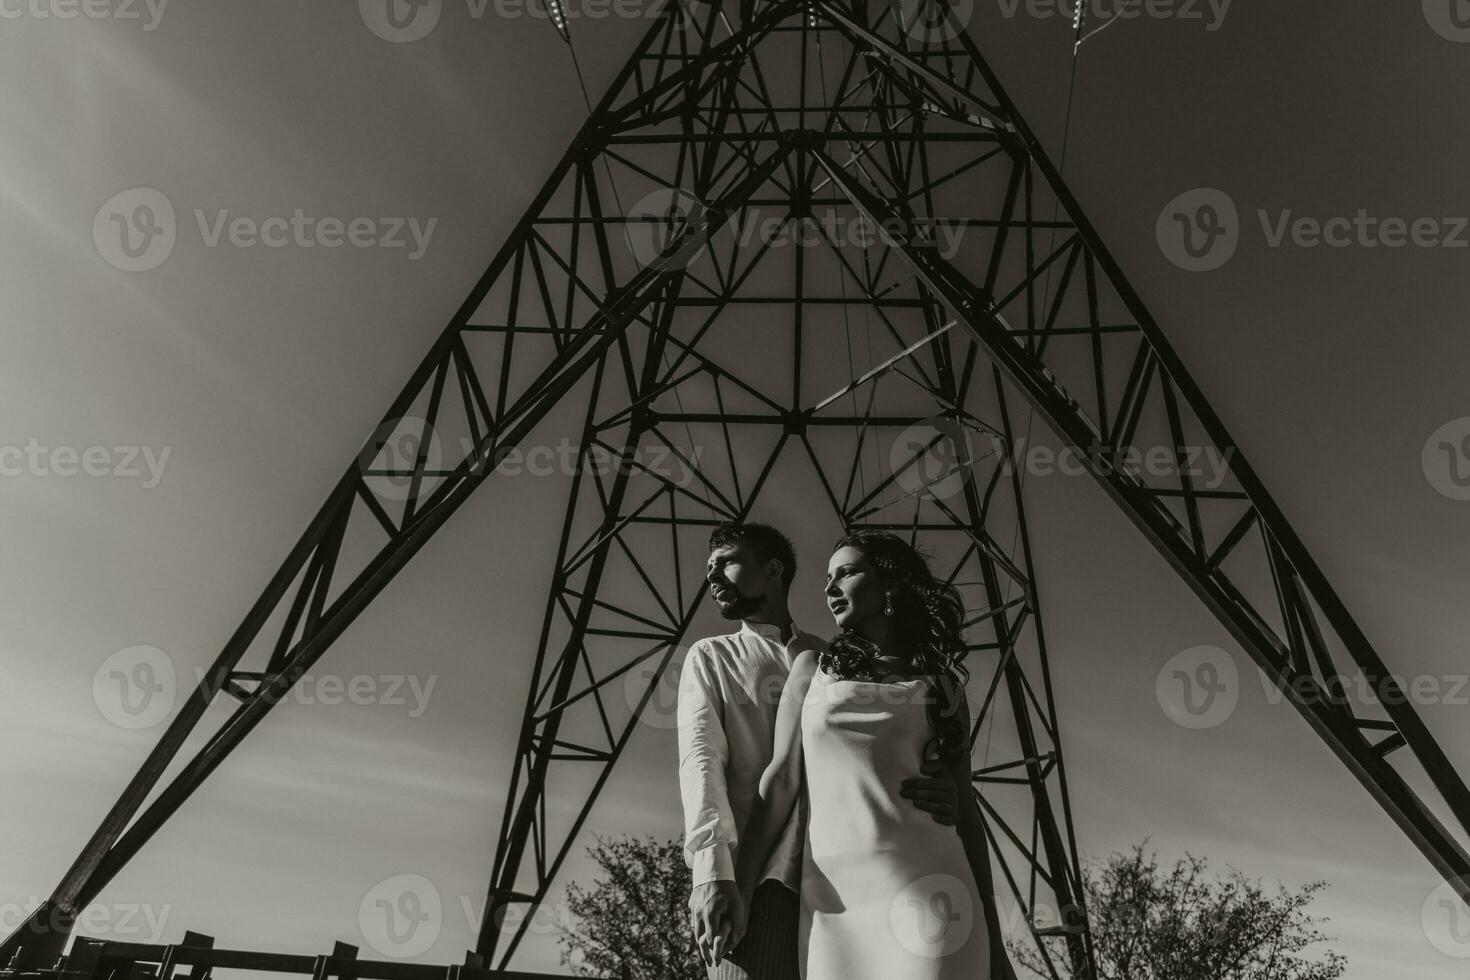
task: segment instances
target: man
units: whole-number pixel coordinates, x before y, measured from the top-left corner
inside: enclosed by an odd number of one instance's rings
[[[797,566],[792,543],[780,532],[765,524],[726,522],[712,532],[706,578],[722,618],[741,621],[739,632],[697,640],[688,652],[680,680],[678,700],[680,783],[685,820],[685,858],[693,876],[690,909],[696,942],[711,980],[798,980],[797,936],[805,806],[797,807],[762,873],[762,880],[746,910],[734,881],[734,853],[762,774],[771,759],[776,713],[791,661],[785,645],[798,631],[788,611],[788,594]],[[935,763],[924,766],[925,776],[905,780],[902,793],[941,823],[953,824],[958,810],[955,782]],[[731,939],[744,936],[732,951]]]

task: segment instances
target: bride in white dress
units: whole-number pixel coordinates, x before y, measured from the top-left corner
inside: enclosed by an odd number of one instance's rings
[[[806,810],[798,951],[804,980],[1010,980],[1014,975],[1001,943],[982,819],[970,782],[969,715],[965,704],[961,630],[964,606],[954,588],[935,579],[922,556],[896,534],[860,529],[840,539],[829,563],[826,591],[839,633],[826,650],[790,646],[794,659],[778,711],[773,757],[763,776],[737,855],[736,881],[747,902],[776,838],[804,791]],[[937,823],[899,796],[902,780],[919,775],[924,759],[943,758],[959,785],[959,811],[954,826]]]

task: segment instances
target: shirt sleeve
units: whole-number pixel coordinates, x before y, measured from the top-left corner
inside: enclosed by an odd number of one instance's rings
[[[723,724],[723,699],[719,686],[711,675],[706,647],[700,642],[691,646],[680,677],[677,706],[680,786],[685,825],[684,858],[691,870],[694,887],[715,880],[735,880],[731,850],[736,841],[736,830],[727,794],[726,777],[728,746]]]

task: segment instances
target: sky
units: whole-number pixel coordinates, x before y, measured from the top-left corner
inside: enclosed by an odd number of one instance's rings
[[[0,360],[0,449],[47,451],[2,479],[0,822],[12,844],[0,854],[0,927],[52,888],[163,730],[105,709],[110,658],[143,646],[160,651],[184,683],[211,661],[540,185],[585,114],[568,51],[546,22],[512,4],[478,17],[479,6],[448,0],[433,31],[407,44],[375,34],[371,4],[97,3],[75,18],[62,0],[0,3],[6,139],[0,146],[0,266],[6,356]],[[1069,183],[1217,411],[1392,670],[1442,685],[1419,711],[1461,773],[1470,771],[1465,672],[1470,501],[1436,446],[1469,468],[1463,365],[1470,361],[1461,183],[1470,130],[1454,96],[1470,83],[1470,46],[1445,3],[1186,4],[1119,21],[1082,45],[1064,165]],[[441,904],[437,933],[411,960],[457,963],[474,939],[566,490],[529,476],[486,484],[332,648],[320,671],[373,689],[359,704],[316,684],[276,710],[105,891],[88,934],[171,942],[191,928],[231,947],[321,953],[337,938],[372,950],[363,915],[401,875],[428,881]],[[1187,852],[1288,887],[1330,882],[1312,906],[1357,980],[1462,977],[1470,915],[1439,921],[1435,871],[1292,710],[1271,700],[1229,636],[1094,484],[1060,475],[1028,481],[1027,502],[1081,851],[1101,858],[1146,839],[1166,865]],[[974,0],[970,32],[1054,157],[1060,157],[1071,61],[1070,30],[1054,5]],[[583,834],[680,833],[672,730],[640,727]],[[1173,656],[1201,645],[1227,650],[1243,675],[1235,712],[1207,731],[1179,727],[1162,710],[1155,681]],[[229,219],[294,215],[372,218],[378,235],[400,218],[402,247],[278,248],[210,238]],[[157,268],[130,271],[93,227],[110,200],[137,187],[158,191],[179,213],[177,247]],[[1235,251],[1210,270],[1182,269],[1158,229],[1172,202],[1203,188],[1222,192],[1238,212]],[[816,577],[837,528],[807,521],[798,492],[775,496],[755,516],[798,530],[797,622],[825,626]],[[645,24],[615,17],[571,23],[578,57],[594,95],[610,80]],[[515,965],[557,972],[558,890]],[[1358,217],[1369,217],[1335,247],[1291,223]],[[1440,244],[1385,245],[1388,218],[1423,226]],[[69,470],[52,448],[102,452],[92,472]],[[576,847],[561,882],[591,873]],[[691,637],[726,628],[706,610]]]

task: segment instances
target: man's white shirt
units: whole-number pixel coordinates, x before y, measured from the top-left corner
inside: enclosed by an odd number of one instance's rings
[[[776,625],[743,621],[739,632],[697,640],[689,649],[680,678],[678,700],[679,775],[685,822],[684,854],[695,886],[716,880],[735,880],[734,865],[739,840],[758,790],[759,781],[771,758],[776,714],[792,661]],[[803,792],[760,876],[779,880],[793,891],[799,891],[806,803]],[[793,623],[793,636],[800,632]]]

